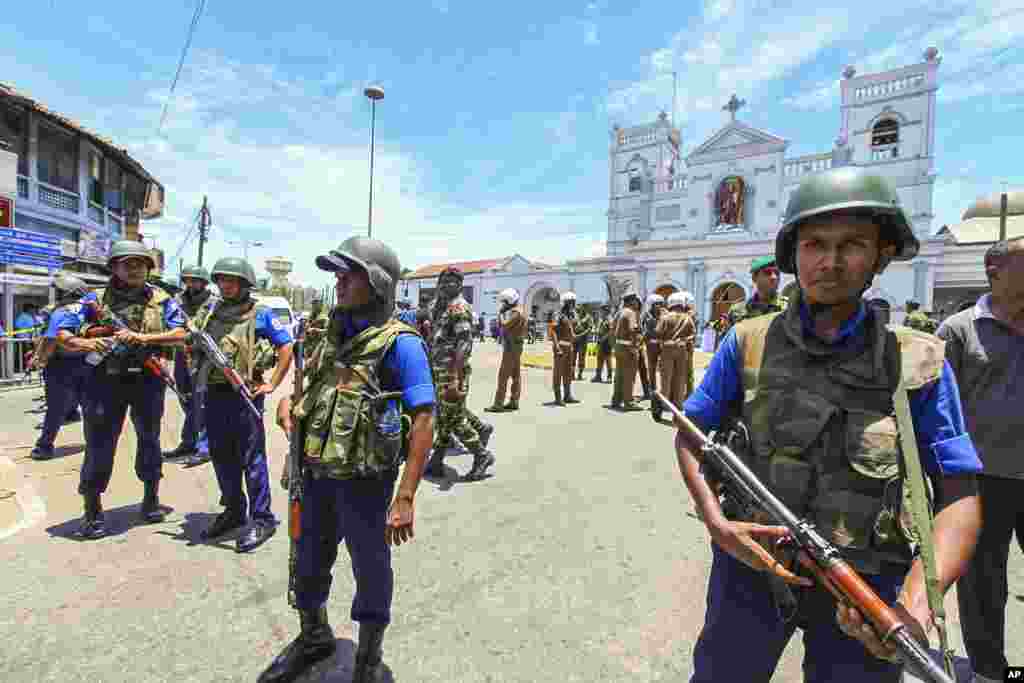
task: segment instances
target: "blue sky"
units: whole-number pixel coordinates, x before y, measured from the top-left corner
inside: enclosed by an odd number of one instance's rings
[[[450,0],[392,3],[293,2],[288,5],[208,0],[162,131],[156,130],[195,4],[192,0],[152,3],[43,1],[7,7],[0,31],[0,78],[127,148],[166,185],[167,216],[146,226],[171,259],[178,251],[205,193],[209,195],[214,220],[207,260],[241,250],[230,241],[262,240],[267,246],[251,249],[250,258],[259,269],[267,256],[295,259],[294,281],[324,284],[311,259],[366,226],[370,106],[361,93],[368,83],[381,83],[387,95],[378,106],[373,234],[395,245],[404,265],[520,254],[549,263],[602,253],[606,225],[609,127],[654,120],[660,108],[672,109],[672,70],[679,72],[678,119],[686,151],[701,143],[728,119],[720,108],[734,91],[748,103],[739,118],[790,140],[790,156],[829,150],[839,128],[838,79],[846,63],[863,73],[918,62],[928,45],[941,52],[934,227],[955,221],[976,195],[1022,184],[1020,120],[1024,109],[1024,0],[965,2],[890,1],[782,3],[712,0],[701,2],[550,2],[486,3]],[[184,248],[187,261],[197,253],[194,241]]]

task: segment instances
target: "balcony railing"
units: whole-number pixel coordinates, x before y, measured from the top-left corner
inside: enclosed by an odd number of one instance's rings
[[[862,99],[887,96],[900,93],[906,90],[912,89],[923,86],[925,82],[925,74],[915,74],[906,77],[865,86],[854,89],[854,97],[857,99]]]
[[[784,165],[784,175],[788,178],[794,178],[831,169],[833,160],[831,155],[823,156],[816,156],[801,158],[788,161]]]
[[[681,192],[686,190],[687,184],[685,176],[676,176],[678,177],[667,178],[662,180],[656,181],[654,185],[656,193],[677,192]]]
[[[19,197],[25,199],[29,198],[29,180],[26,176],[18,175],[17,178],[17,189]]]
[[[94,222],[100,225],[105,225],[105,211],[102,206],[91,201],[90,200],[88,208],[88,214],[90,219]]]
[[[58,209],[74,213],[78,213],[80,204],[80,197],[75,193],[40,182],[37,182],[39,196],[38,201],[42,204]]]
[[[874,161],[885,161],[899,158],[899,148],[895,145],[890,146],[873,148],[871,152],[871,159]]]

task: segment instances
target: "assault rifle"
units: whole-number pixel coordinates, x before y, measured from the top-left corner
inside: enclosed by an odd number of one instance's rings
[[[673,413],[676,425],[690,440],[701,444],[701,464],[722,486],[730,496],[736,496],[743,503],[765,511],[779,524],[787,528],[798,553],[798,560],[840,603],[855,607],[872,625],[884,642],[892,642],[898,649],[905,666],[922,679],[935,683],[956,683],[931,657],[926,647],[915,638],[901,619],[841,556],[838,548],[825,538],[810,522],[799,518],[766,487],[728,446],[707,436],[674,405],[659,392],[654,395]]]
[[[288,461],[280,484],[288,490],[289,508],[289,570],[288,601],[290,606],[297,608],[296,604],[298,544],[301,534],[301,508],[303,479],[302,466],[304,441],[299,420],[294,420],[290,437]],[[294,376],[292,402],[293,408],[302,398],[303,389],[305,328],[307,323],[305,319],[300,319],[296,331],[293,349],[294,367]]]
[[[188,343],[198,348],[214,367],[221,371],[243,401],[257,423],[262,424],[263,416],[261,412],[255,405],[252,394],[244,379],[231,365],[223,351],[206,331],[196,330],[190,333]]]
[[[142,362],[143,368],[152,375],[160,379],[166,387],[174,393],[183,409],[188,410],[190,396],[183,395],[179,390],[173,377],[153,354],[153,347],[143,347],[144,358]],[[89,338],[105,338],[113,336],[115,329],[132,330],[125,321],[112,311],[108,310],[107,314],[113,325],[95,325],[87,329],[84,337]],[[124,354],[131,350],[130,345],[124,342],[116,341],[106,352],[89,352],[84,361],[91,366],[97,366],[109,357]],[[98,312],[98,302],[91,302],[85,305]]]

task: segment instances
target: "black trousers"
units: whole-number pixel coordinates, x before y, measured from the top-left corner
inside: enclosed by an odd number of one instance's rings
[[[1008,664],[1005,649],[1005,611],[1008,598],[1008,582],[1007,569],[1010,546],[1014,531],[1019,545],[1024,552],[1024,480],[978,475],[983,515],[983,524],[975,553],[964,576],[958,581],[957,589],[962,631],[971,666],[975,673],[991,679],[1002,680],[1005,668]]]

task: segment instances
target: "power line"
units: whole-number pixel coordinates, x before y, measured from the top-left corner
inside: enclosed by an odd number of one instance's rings
[[[207,0],[198,0],[197,6],[192,19],[176,72],[171,84],[168,97],[164,105],[157,131],[158,136],[162,129],[170,103],[173,98],[174,92],[196,29]]]

